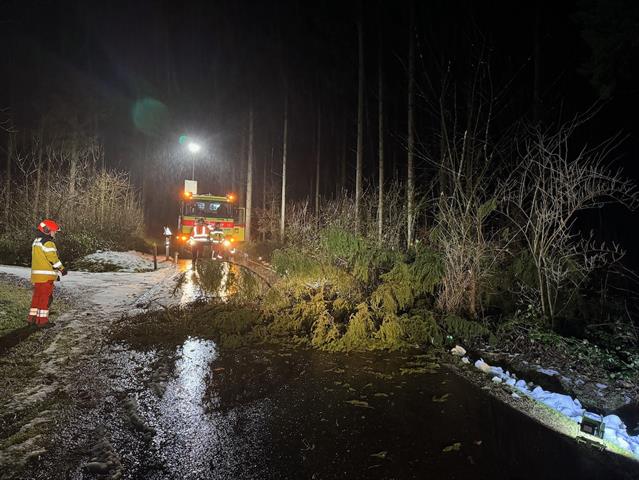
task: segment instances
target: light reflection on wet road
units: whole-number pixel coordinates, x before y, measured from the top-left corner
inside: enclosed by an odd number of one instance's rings
[[[208,421],[202,401],[206,388],[206,381],[210,371],[210,365],[217,355],[215,344],[211,341],[195,339],[188,339],[177,351],[179,358],[175,365],[175,377],[168,383],[164,395],[160,401],[156,428],[164,433],[162,438],[170,438],[171,447],[177,455],[170,463],[177,462],[186,465],[191,472],[205,471],[208,466],[208,453],[219,435],[215,430],[215,425]],[[162,445],[158,443],[156,447],[161,449]]]
[[[204,287],[199,273],[193,269],[190,260],[181,260],[178,265],[178,271],[184,276],[181,285],[181,293],[179,305],[185,306],[196,301],[205,300],[215,297],[225,302],[233,292],[229,281],[231,275],[239,275],[239,267],[226,262],[220,262],[220,273],[219,284],[215,286],[213,291]]]

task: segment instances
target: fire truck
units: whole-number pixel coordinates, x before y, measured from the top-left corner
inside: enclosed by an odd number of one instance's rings
[[[245,222],[245,209],[236,206],[236,198],[232,193],[224,196],[209,194],[197,194],[197,181],[185,181],[185,188],[182,194],[178,223],[175,238],[179,250],[184,252],[190,249],[189,241],[192,229],[201,217],[212,231],[215,227],[223,232],[222,248],[231,254],[239,242],[244,242]]]

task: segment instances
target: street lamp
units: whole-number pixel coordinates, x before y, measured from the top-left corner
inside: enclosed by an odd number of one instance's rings
[[[195,164],[195,155],[201,150],[201,146],[197,143],[193,142],[190,142],[186,145],[190,153],[191,151],[192,161],[192,180],[195,180],[194,172]]]

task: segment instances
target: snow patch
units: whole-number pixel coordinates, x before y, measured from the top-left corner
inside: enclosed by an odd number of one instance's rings
[[[476,368],[484,372],[485,373],[491,373],[491,368],[487,363],[482,360],[484,359],[479,359],[474,364]]]
[[[594,418],[600,419],[601,417],[594,413],[586,411],[579,400],[566,395],[547,391],[538,386],[530,390],[526,381],[522,379],[517,380],[509,371],[504,372],[502,368],[488,365],[483,359],[479,359],[474,364],[476,368],[492,376],[492,381],[496,383],[506,383],[525,395],[531,397],[567,417],[578,424],[584,415]],[[639,435],[632,436],[627,433],[627,427],[617,415],[609,415],[603,418],[605,425],[604,439],[638,457],[639,457]],[[538,369],[541,373],[557,375],[558,371]],[[598,388],[605,389],[608,385],[602,384],[597,384]],[[512,397],[519,398],[518,394],[513,392]]]
[[[466,350],[462,347],[458,345],[455,346],[455,347],[450,350],[452,354],[458,356],[462,357],[466,355]]]
[[[135,251],[120,252],[106,250],[108,251],[98,251],[82,258],[78,263],[81,264],[96,264],[104,266],[106,270],[114,270],[122,272],[143,272],[153,270],[153,260],[151,256],[148,256]]]

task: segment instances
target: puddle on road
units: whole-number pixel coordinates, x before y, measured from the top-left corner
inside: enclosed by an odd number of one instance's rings
[[[155,447],[160,450],[165,442],[170,444],[174,455],[163,455],[163,461],[169,460],[172,465],[181,465],[183,469],[201,471],[207,464],[212,442],[218,437],[215,427],[208,421],[202,400],[207,386],[207,378],[210,372],[210,365],[217,355],[215,344],[211,341],[196,339],[188,339],[180,348],[179,357],[175,365],[174,378],[169,382],[161,399],[158,403],[156,428],[161,434],[154,439]]]
[[[179,282],[180,299],[178,304],[184,306],[199,301],[206,301],[215,297],[225,302],[235,291],[236,287],[233,283],[233,279],[241,277],[240,267],[236,265],[225,262],[219,262],[215,261],[206,263],[203,268],[193,269],[190,260],[181,260],[177,267],[182,276]]]

